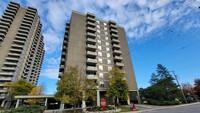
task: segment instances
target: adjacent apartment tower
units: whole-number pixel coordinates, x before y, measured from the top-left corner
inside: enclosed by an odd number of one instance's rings
[[[14,2],[10,2],[7,8],[4,13],[0,19],[0,94],[5,93],[3,92],[7,89],[3,86],[5,82],[11,82],[15,81],[19,79],[26,79],[29,83],[30,81],[33,85],[37,85],[38,80],[42,63],[44,54],[44,46],[42,32],[42,26],[39,15],[38,16],[37,9],[30,7],[27,8],[25,7],[20,6],[20,4]]]
[[[89,13],[85,14],[87,15],[74,11],[72,13],[70,22],[67,22],[65,32],[62,50],[61,56],[61,60],[59,72],[59,79],[66,70],[68,66],[77,66],[81,69],[81,73],[85,75],[87,79],[92,79],[96,80],[98,84],[97,97],[97,102],[95,102],[97,106],[100,106],[100,99],[105,97],[106,90],[109,85],[108,78],[109,80],[109,70],[116,66],[123,70],[129,86],[130,91],[138,92],[138,90],[131,58],[127,41],[125,30],[122,26],[118,26],[115,21],[110,20],[109,22],[96,18],[94,14]],[[109,101],[109,99],[106,100]]]

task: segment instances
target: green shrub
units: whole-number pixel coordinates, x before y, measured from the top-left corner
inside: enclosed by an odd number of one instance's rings
[[[22,106],[17,108],[13,108],[9,111],[2,112],[5,113],[42,113],[44,109],[44,107],[42,106],[36,105],[32,105],[30,106]]]
[[[159,106],[166,105],[178,105],[180,103],[177,101],[161,101],[150,99],[147,100],[149,104],[156,105],[161,105]]]

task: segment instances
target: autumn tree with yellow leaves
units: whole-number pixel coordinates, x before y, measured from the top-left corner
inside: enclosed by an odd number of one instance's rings
[[[29,95],[43,95],[44,87],[42,84],[41,86],[37,86],[33,88]],[[28,102],[31,103],[37,103],[42,101],[42,99],[28,99]]]
[[[118,100],[119,98],[125,101],[126,100],[128,99],[129,92],[129,88],[127,82],[127,80],[125,78],[125,74],[122,70],[117,67],[114,67],[113,69],[109,71],[109,80],[110,86],[108,86],[108,89],[105,96],[109,98],[110,97],[114,98],[113,99],[113,103],[116,98],[117,100],[117,104],[118,102]]]
[[[70,66],[65,73],[61,76],[61,80],[57,82],[57,91],[55,95],[55,99],[61,101],[61,103],[65,104],[69,104],[73,106],[74,106],[74,113],[75,113],[75,109],[77,104],[81,101],[83,100],[87,101],[89,98],[95,100],[96,98],[96,89],[97,89],[95,81],[91,80],[87,80],[86,77],[79,73],[78,66],[74,67]]]

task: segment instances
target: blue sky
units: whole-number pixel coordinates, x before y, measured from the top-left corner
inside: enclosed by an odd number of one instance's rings
[[[200,30],[200,9],[198,8],[200,4],[200,0],[108,0],[38,0],[12,0],[21,4],[21,6],[31,6],[37,8],[42,22],[45,47],[46,51],[40,76],[38,85],[45,84],[46,86],[45,94],[53,94],[56,90],[56,83],[58,79],[58,72],[60,61],[61,50],[65,27],[65,23],[69,21],[72,10],[75,10],[84,13],[90,12],[95,14],[97,18],[105,20],[115,20],[120,25],[125,27],[128,40],[129,46],[138,86],[144,88],[149,86],[151,84],[148,83],[152,73],[155,72],[157,64],[162,64],[170,70],[174,70],[179,77],[180,83],[189,83],[193,84],[194,78],[200,78],[200,38],[199,34]],[[0,14],[1,16],[10,0],[1,0],[0,7]]]

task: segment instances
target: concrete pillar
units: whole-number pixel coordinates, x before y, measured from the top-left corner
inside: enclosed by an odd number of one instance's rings
[[[1,104],[2,109],[3,108],[6,100],[4,99]]]
[[[128,95],[127,104],[130,105],[130,98],[128,94],[127,97]]]
[[[45,101],[45,110],[49,107],[47,106],[48,104],[48,98],[46,98]]]
[[[61,103],[60,105],[60,109],[64,109],[64,104]]]
[[[139,91],[137,91],[137,99],[139,104],[141,104],[141,101]]]
[[[17,102],[15,108],[18,108],[19,107],[19,103],[20,99],[17,99]]]
[[[97,90],[97,106],[100,106],[100,91]]]

